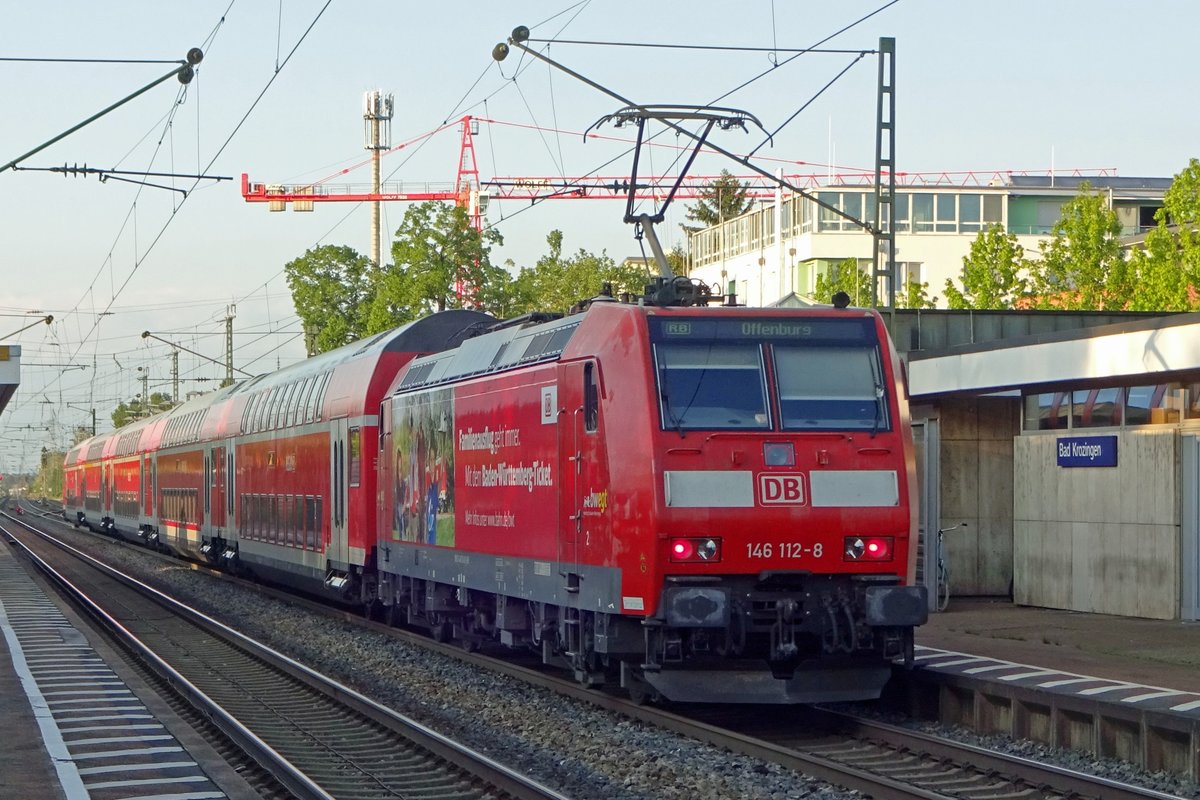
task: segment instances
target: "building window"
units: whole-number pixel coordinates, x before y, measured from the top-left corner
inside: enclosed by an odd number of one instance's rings
[[[1066,430],[1068,426],[1069,396],[1061,391],[1028,395],[1025,398],[1025,412],[1024,429],[1032,431],[1041,430]]]
[[[983,206],[983,222],[985,225],[1001,224],[1003,220],[1003,197],[997,194],[991,194],[982,196]]]
[[[981,206],[982,197],[978,194],[964,194],[959,196],[960,232],[969,233],[979,232],[981,228],[982,210]]]
[[[911,196],[912,216],[912,232],[930,232],[934,230],[934,202],[935,196],[931,194],[915,194]]]
[[[939,232],[956,232],[956,196],[952,194],[936,194],[935,198],[936,204],[936,221],[935,230]]]
[[[910,195],[907,193],[897,193],[894,198],[894,220],[896,232],[908,232],[910,229],[909,217],[910,213]]]
[[[1079,428],[1112,427],[1121,425],[1124,403],[1124,390],[1119,388],[1098,389],[1074,391],[1071,398],[1071,428]]]

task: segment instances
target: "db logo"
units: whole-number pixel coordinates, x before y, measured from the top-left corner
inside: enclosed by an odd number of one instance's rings
[[[803,482],[800,475],[787,475],[761,474],[759,478],[760,501],[764,504],[785,504],[802,505],[805,501]]]

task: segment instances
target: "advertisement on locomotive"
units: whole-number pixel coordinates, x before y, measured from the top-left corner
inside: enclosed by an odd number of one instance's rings
[[[556,450],[556,399],[546,393],[554,388],[524,384],[509,386],[492,384],[487,390],[447,387],[393,398],[392,407],[395,452],[393,538],[399,541],[525,556],[545,556],[541,542],[553,547],[557,505],[554,457]],[[519,526],[521,537],[512,535]]]

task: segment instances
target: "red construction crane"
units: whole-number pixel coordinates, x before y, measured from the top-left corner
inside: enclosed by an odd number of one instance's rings
[[[488,202],[503,200],[538,201],[552,199],[627,199],[629,175],[545,176],[507,176],[481,180],[475,154],[474,139],[480,119],[467,115],[386,151],[395,152],[454,126],[460,127],[460,156],[454,183],[440,183],[392,181],[382,183],[380,192],[372,192],[369,184],[334,182],[339,178],[368,163],[363,161],[326,178],[306,184],[257,183],[242,173],[242,194],[246,202],[268,204],[271,211],[283,211],[291,203],[294,211],[312,211],[316,202],[449,201],[467,209],[474,227],[480,230]],[[678,176],[639,177],[636,199],[653,200],[664,198]],[[689,175],[684,177],[675,195],[676,199],[699,200],[719,176]],[[776,186],[759,175],[734,176],[746,187],[748,198],[765,199],[775,196]],[[784,177],[796,184],[815,185],[829,179],[829,174],[789,174]],[[872,180],[872,173],[852,171],[836,176],[843,180]],[[492,119],[486,122],[504,125]],[[592,134],[592,138],[609,138]]]
[[[393,181],[381,183],[380,192],[372,192],[370,184],[333,182],[371,161],[363,161],[321,180],[306,184],[256,183],[242,173],[242,194],[247,203],[268,203],[271,211],[283,211],[290,202],[294,211],[312,211],[314,202],[448,201],[466,209],[475,229],[481,231],[488,202],[506,200],[539,201],[543,200],[628,199],[629,175],[543,176],[499,176],[481,181],[475,154],[474,139],[480,118],[467,115],[384,151],[395,152],[455,126],[460,127],[460,155],[454,183],[438,183]],[[985,186],[1014,175],[1046,174],[1047,170],[978,170],[896,173],[897,186]],[[873,186],[874,170],[839,167],[832,171],[825,165],[807,164],[819,170],[809,173],[781,172],[782,177],[791,185],[812,188],[831,186]],[[634,199],[652,201],[665,198],[679,176],[639,176]],[[685,175],[674,196],[677,201],[702,199],[720,175]],[[747,197],[767,200],[776,196],[776,183],[757,174],[733,176],[745,187]],[[1111,169],[1070,171],[1075,174],[1115,174]],[[589,132],[587,137],[627,142],[623,139]],[[489,119],[481,119],[491,124],[531,127]],[[783,169],[806,163],[780,160]]]

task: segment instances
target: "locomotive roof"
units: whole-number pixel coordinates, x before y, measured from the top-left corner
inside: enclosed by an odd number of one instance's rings
[[[553,360],[559,357],[586,314],[582,313],[528,326],[507,326],[467,340],[454,349],[412,360],[397,390],[401,392],[532,363]]]

